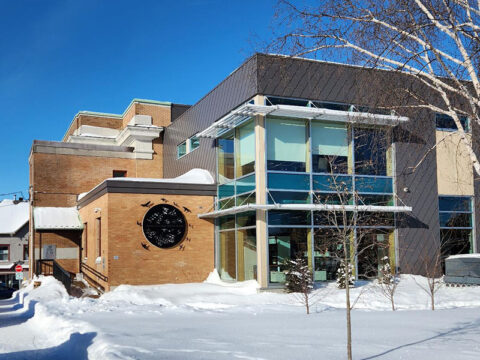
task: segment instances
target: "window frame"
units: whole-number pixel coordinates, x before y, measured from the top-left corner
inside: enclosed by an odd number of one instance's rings
[[[450,116],[443,114],[439,113],[435,113],[435,127],[436,131],[439,131],[456,132],[460,129],[456,128],[456,124],[454,122],[455,128],[439,127],[438,124],[438,117],[443,116],[448,116],[453,122],[453,120]],[[459,118],[460,116],[460,120],[462,123],[462,118],[465,118],[465,124],[464,129],[465,133],[471,133],[471,122],[470,117],[458,114]]]
[[[3,247],[7,247],[7,252],[8,258],[5,260],[0,260],[0,262],[5,261],[10,261],[11,254],[10,249],[10,244],[0,244],[0,248]]]
[[[81,260],[87,260],[88,258],[88,222],[83,223],[84,227],[82,235],[82,249],[83,259]]]
[[[102,224],[101,217],[96,217],[95,221],[96,239],[96,243],[97,257],[101,257],[102,251],[101,253],[102,247],[102,243],[101,245],[102,239],[101,232],[102,228]]]
[[[112,170],[112,177],[114,178],[118,178],[127,177],[128,171],[126,170]]]
[[[183,157],[188,154],[187,147],[187,140],[184,141],[177,145],[177,159],[179,159]],[[180,150],[181,146],[182,146],[185,145],[185,153],[181,155],[180,154]]]
[[[28,261],[29,259],[29,244],[27,243],[28,244],[23,244],[23,259],[24,261]]]
[[[191,136],[177,145],[177,159],[179,159],[183,157],[192,152],[200,147],[200,138],[196,136],[199,133],[195,133],[195,134]],[[180,155],[179,150],[181,146],[182,146],[185,145],[185,153],[182,155]],[[198,144],[196,147],[192,147],[192,141],[194,138],[197,139]]]

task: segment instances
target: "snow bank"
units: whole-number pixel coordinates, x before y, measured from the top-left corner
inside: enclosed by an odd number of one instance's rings
[[[296,324],[296,331],[311,334],[312,354],[318,354],[318,339],[324,336],[337,337],[344,330],[337,324],[343,324],[344,312],[331,310],[345,308],[345,291],[337,288],[333,283],[320,285],[312,294],[311,314],[305,322],[305,311],[296,294],[289,294],[279,291],[260,292],[257,281],[231,283],[222,281],[215,269],[203,283],[144,286],[122,285],[97,299],[69,297],[62,285],[52,277],[39,277],[43,284],[35,290],[31,284],[14,295],[24,300],[24,307],[14,308],[7,315],[24,317],[25,322],[18,325],[0,327],[0,353],[8,353],[27,349],[67,349],[62,355],[79,347],[87,351],[90,359],[156,358],[160,347],[165,358],[182,359],[181,353],[176,357],[169,357],[170,351],[179,352],[189,348],[204,350],[207,358],[212,348],[220,344],[213,345],[203,339],[236,339],[233,344],[225,343],[225,349],[237,346],[243,347],[256,341],[260,334],[270,333],[273,342],[271,358],[294,358],[291,353],[284,355],[282,343],[291,339],[284,338],[286,325]],[[402,275],[395,298],[396,306],[401,311],[391,312],[389,301],[383,297],[376,282],[357,282],[356,287],[351,289],[354,316],[364,319],[366,336],[370,327],[369,322],[384,321],[385,328],[389,328],[394,320],[401,330],[405,320],[413,322],[418,318],[423,318],[426,325],[434,315],[438,321],[445,316],[429,311],[418,311],[430,308],[429,297],[421,287],[427,285],[427,279],[420,276]],[[436,293],[436,309],[449,309],[475,307],[480,308],[480,287],[449,288],[444,286]],[[5,306],[0,301],[0,321],[4,322]],[[193,342],[184,343],[183,334],[190,334]],[[255,345],[250,352],[254,355],[258,349]],[[431,335],[419,334],[421,340]],[[318,331],[325,331],[322,336],[318,335]],[[416,330],[405,330],[408,334]],[[456,318],[447,323],[455,323]],[[375,340],[379,334],[373,334]]]

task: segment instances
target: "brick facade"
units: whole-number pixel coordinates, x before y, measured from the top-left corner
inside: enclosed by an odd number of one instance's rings
[[[112,287],[122,284],[130,284],[134,285],[147,284],[195,282],[203,281],[214,268],[214,227],[213,222],[199,219],[197,215],[213,208],[213,197],[196,195],[130,194],[108,193],[84,206],[80,210],[81,219],[87,224],[87,240],[88,258],[83,260],[90,267],[100,272],[108,278],[108,282],[103,281],[92,273],[84,271],[87,276],[91,277],[108,290]],[[183,212],[188,224],[185,239],[178,245],[169,249],[161,249],[151,244],[144,236],[141,224],[148,208],[140,205],[149,201],[153,204],[163,204],[166,200],[169,205],[175,203],[177,208]],[[95,230],[95,220],[101,216],[101,249],[101,259],[99,263],[94,262],[99,254],[93,252],[97,247]],[[188,209],[192,212],[184,212],[183,207]]]
[[[140,159],[132,158],[131,153],[99,150],[87,145],[84,150],[72,147],[66,142],[76,129],[83,125],[87,125],[122,130],[135,115],[148,115],[152,117],[152,125],[166,127],[171,123],[171,106],[133,100],[123,116],[115,115],[88,113],[80,113],[75,116],[64,137],[63,142],[54,144],[49,148],[34,145],[29,158],[30,172],[30,197],[32,207],[73,207],[77,205],[77,196],[92,189],[107,178],[112,178],[114,170],[126,171],[127,177],[148,178],[163,178],[163,134],[152,142],[153,154],[153,159]],[[59,248],[70,248],[77,247],[80,254],[81,231],[46,231],[38,232],[34,230],[34,222],[30,221],[30,231],[33,245],[30,254],[31,262],[30,271],[35,271],[36,260],[40,259],[40,253],[42,246],[50,244],[55,245]],[[56,258],[58,262],[65,265],[65,269],[73,273],[79,272],[79,256],[76,260]],[[87,262],[99,271],[104,271],[103,265],[95,264],[95,259],[90,256]],[[108,228],[107,218],[104,221],[102,232]],[[107,232],[103,236],[107,239]]]

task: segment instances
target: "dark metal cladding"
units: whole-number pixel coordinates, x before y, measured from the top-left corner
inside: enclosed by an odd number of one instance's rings
[[[175,120],[187,110],[191,107],[190,105],[176,104],[172,104],[171,107],[171,120],[172,122]]]
[[[195,150],[179,159],[176,156],[176,146],[191,136],[204,129],[230,111],[245,102],[256,94],[256,55],[249,59],[216,87],[194,105],[177,118],[172,124],[165,129],[164,140],[164,177],[169,178],[178,176],[194,168],[208,169],[214,176],[216,163],[214,141],[210,139],[200,139],[200,146]]]

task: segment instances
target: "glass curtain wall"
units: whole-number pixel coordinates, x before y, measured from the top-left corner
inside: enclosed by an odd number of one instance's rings
[[[389,128],[362,126],[312,120],[268,118],[266,122],[267,180],[267,199],[270,204],[350,204],[383,206],[394,205],[393,189],[392,152]],[[284,272],[286,260],[293,257],[304,257],[314,272],[315,281],[335,280],[340,257],[344,255],[338,231],[346,226],[351,227],[351,242],[365,238],[364,256],[358,258],[359,264],[356,270],[359,276],[369,277],[378,272],[379,260],[387,254],[394,258],[393,230],[394,222],[393,213],[377,213],[361,214],[357,216],[358,223],[353,228],[351,218],[347,217],[347,224],[343,224],[342,213],[314,211],[270,210],[268,214],[268,238],[270,283],[281,283],[285,281]]]
[[[218,246],[219,250],[218,269],[221,279],[228,281],[243,281],[256,279],[257,273],[256,234],[255,220],[256,216],[255,212],[247,212],[242,214],[222,216],[218,220]]]
[[[255,147],[254,124],[252,119],[237,128],[217,139],[218,199],[217,210],[222,210],[255,202]],[[248,212],[235,215],[224,216],[217,219],[217,235],[218,243],[217,258],[219,274],[222,279],[228,281],[240,281],[256,279],[256,266],[257,262],[256,247],[256,233],[255,222],[256,216],[254,212]]]

